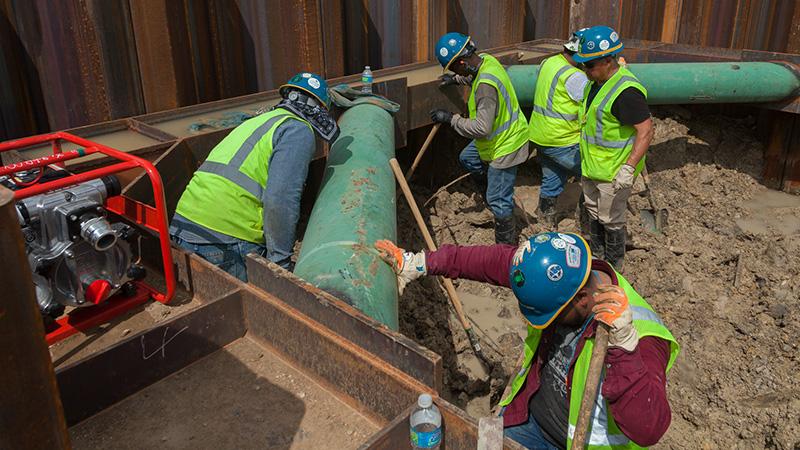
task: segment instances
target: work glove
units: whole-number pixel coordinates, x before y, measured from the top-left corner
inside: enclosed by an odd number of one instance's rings
[[[443,123],[449,125],[453,116],[453,113],[445,110],[437,109],[430,111],[430,115],[431,119],[434,123]]]
[[[609,347],[621,348],[629,352],[634,351],[638,344],[639,339],[638,334],[633,324],[633,318],[627,296],[622,288],[612,285],[601,285],[593,295],[595,304],[592,310],[596,320],[610,326],[609,341]]]
[[[451,74],[444,74],[439,78],[441,82],[439,86],[443,88],[444,87],[452,85],[458,85],[459,83],[455,75]]]
[[[417,279],[427,274],[426,260],[424,252],[412,253],[414,252],[405,252],[404,249],[397,247],[392,241],[386,240],[378,240],[374,245],[383,260],[392,267],[397,276],[397,282],[399,294],[402,295],[405,287],[409,282]]]
[[[627,189],[632,188],[634,183],[634,179],[635,167],[624,163],[618,171],[612,183],[613,191],[618,191],[622,189]]]

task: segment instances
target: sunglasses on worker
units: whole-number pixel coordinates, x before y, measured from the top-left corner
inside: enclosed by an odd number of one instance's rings
[[[600,62],[606,59],[607,58],[598,58],[598,59],[587,61],[583,63],[579,63],[578,66],[581,69],[592,69]]]

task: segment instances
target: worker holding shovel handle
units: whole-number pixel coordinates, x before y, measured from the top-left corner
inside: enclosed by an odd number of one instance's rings
[[[463,278],[511,288],[518,300],[520,311],[528,323],[528,335],[525,341],[523,365],[511,383],[508,395],[502,401],[505,434],[528,448],[568,449],[573,439],[583,391],[591,383],[587,374],[599,322],[609,327],[608,347],[599,390],[589,423],[585,441],[589,448],[637,448],[657,443],[670,426],[671,414],[666,391],[666,374],[678,355],[678,344],[654,310],[608,262],[593,258],[587,242],[578,234],[549,232],[532,236],[518,247],[509,245],[471,246],[442,245],[437,251],[407,252],[389,241],[378,241],[375,246],[396,272],[400,288],[425,275],[439,275],[453,279]]]

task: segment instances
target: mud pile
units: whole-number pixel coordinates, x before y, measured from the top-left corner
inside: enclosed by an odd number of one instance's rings
[[[687,110],[674,108],[656,111],[656,135],[647,158],[655,204],[669,210],[669,225],[663,234],[648,233],[640,222],[639,210],[649,207],[645,196],[633,195],[630,202],[628,254],[624,274],[659,313],[683,348],[668,378],[673,420],[671,427],[656,448],[773,448],[792,449],[800,447],[800,361],[798,312],[800,292],[800,197],[767,190],[760,182],[763,148],[755,138],[754,119],[710,115],[693,117]],[[487,374],[473,356],[465,336],[436,280],[432,278],[411,285],[401,299],[401,331],[444,357],[446,396],[476,416],[485,415],[501,393],[520,353],[525,329],[511,290],[468,281],[455,282],[467,312],[480,330],[487,351],[499,364]],[[436,196],[423,211],[439,244],[475,245],[494,243],[492,217],[469,177]],[[526,212],[516,210],[517,222],[523,237],[544,230],[534,218],[539,182],[537,165],[531,162],[518,176],[517,194]],[[398,201],[399,244],[416,251],[424,246],[404,201]],[[578,231],[573,212],[580,188],[573,183],[560,200],[560,231]],[[417,202],[422,205],[434,192],[416,185]],[[633,191],[643,190],[640,182]]]

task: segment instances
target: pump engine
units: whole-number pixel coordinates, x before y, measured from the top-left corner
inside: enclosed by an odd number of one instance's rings
[[[132,254],[129,243],[136,233],[133,228],[121,222],[111,223],[104,206],[105,199],[120,194],[120,184],[116,176],[112,175],[24,199],[16,203],[18,217],[25,241],[27,257],[33,276],[38,304],[44,316],[54,319],[63,314],[66,306],[81,307],[99,304],[125,287],[128,280],[144,278],[144,268],[132,262]]]

